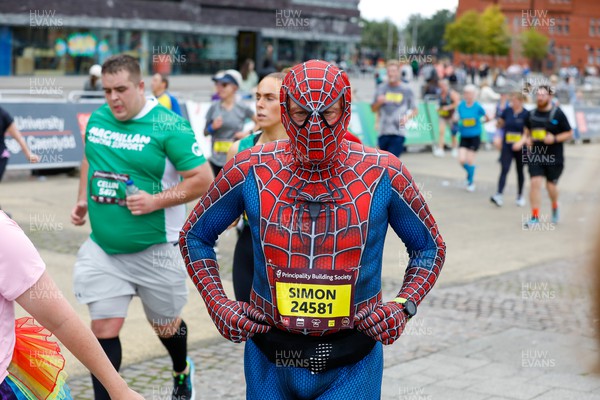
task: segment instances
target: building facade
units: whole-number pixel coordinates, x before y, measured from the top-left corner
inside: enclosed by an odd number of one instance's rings
[[[498,65],[505,67],[513,63],[522,63],[530,62],[522,56],[520,43],[518,39],[521,32],[532,28],[543,34],[549,38],[549,52],[542,66],[544,72],[553,72],[562,67],[576,66],[581,72],[587,66],[600,66],[600,1],[596,0],[459,0],[457,12],[457,17],[469,10],[481,12],[490,5],[497,5],[506,17],[512,40],[510,54],[505,57],[498,57],[494,62]],[[459,62],[472,60],[471,56],[456,54],[455,59]],[[493,59],[482,57],[472,57],[478,60],[490,63]]]
[[[17,2],[0,2],[0,75],[65,75],[87,74],[90,65],[102,62],[112,54],[127,53],[139,59],[144,73],[156,71],[175,74],[212,73],[220,69],[237,68],[248,58],[255,60],[257,71],[262,68],[268,44],[274,49],[270,58],[277,65],[285,66],[311,58],[338,60],[351,57],[360,38],[358,0],[331,0],[325,3],[318,0],[101,0],[88,1],[67,0],[24,0]]]

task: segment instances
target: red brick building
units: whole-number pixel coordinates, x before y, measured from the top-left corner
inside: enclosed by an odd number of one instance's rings
[[[469,10],[481,12],[490,5],[498,5],[501,11],[506,17],[512,40],[509,56],[499,57],[495,60],[489,57],[463,55],[455,53],[455,62],[475,60],[506,67],[513,63],[532,63],[522,56],[518,37],[521,32],[532,27],[550,38],[550,52],[542,66],[545,72],[555,71],[562,67],[575,65],[581,70],[587,66],[594,65],[600,68],[600,0],[459,0],[457,11],[457,17]]]

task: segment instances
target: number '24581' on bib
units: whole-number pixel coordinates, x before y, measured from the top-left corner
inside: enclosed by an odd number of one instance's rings
[[[290,328],[320,331],[328,329],[344,329],[353,327],[354,309],[354,294],[357,270],[334,270],[312,269],[278,268],[275,272],[275,288],[277,308],[283,325]]]

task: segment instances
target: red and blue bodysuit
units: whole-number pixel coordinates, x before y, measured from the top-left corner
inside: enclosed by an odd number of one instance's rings
[[[224,337],[235,342],[246,341],[245,370],[248,399],[345,399],[360,392],[360,399],[380,399],[383,368],[382,344],[391,344],[400,336],[408,319],[403,302],[407,300],[418,305],[436,282],[445,259],[445,246],[435,221],[405,166],[394,155],[342,139],[350,121],[351,90],[346,73],[326,62],[311,60],[293,68],[284,79],[280,95],[283,125],[291,139],[253,147],[239,153],[224,168],[190,215],[181,233],[180,246],[189,274],[200,293],[217,328]],[[253,239],[255,269],[250,303],[230,300],[224,292],[213,247],[218,236],[245,210]],[[381,294],[382,249],[389,224],[403,242],[410,258],[396,301],[383,302]],[[327,110],[339,101],[343,109],[337,122],[326,119]],[[307,115],[303,122],[289,115],[292,102]]]

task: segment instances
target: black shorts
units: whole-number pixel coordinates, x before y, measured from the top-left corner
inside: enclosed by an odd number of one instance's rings
[[[477,151],[479,148],[481,143],[481,139],[479,136],[473,137],[466,137],[466,138],[461,136],[460,139],[459,143],[459,147],[463,147],[473,151]]]
[[[563,164],[541,164],[532,163],[528,164],[529,172],[531,177],[542,176],[546,178],[548,182],[557,183],[560,176],[561,176],[564,166]]]

